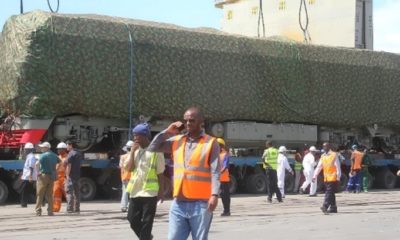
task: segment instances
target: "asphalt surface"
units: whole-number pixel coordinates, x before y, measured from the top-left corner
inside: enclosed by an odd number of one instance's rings
[[[232,217],[221,217],[222,205],[220,201],[215,213],[208,239],[236,239],[240,240],[267,239],[308,239],[340,240],[349,239],[400,239],[400,191],[395,190],[391,191],[375,191],[367,193],[355,194],[337,193],[338,214],[323,215],[319,208],[323,200],[323,193],[314,198],[307,195],[287,195],[282,204],[275,201],[271,204],[266,202],[266,196],[260,195],[233,195],[232,200]],[[0,239],[5,240],[54,240],[69,239],[79,240],[94,239],[98,240],[121,239],[137,239],[130,228],[125,214],[121,212],[119,203],[115,201],[82,202],[80,215],[69,215],[65,213],[65,203],[63,203],[62,211],[51,217],[44,215],[39,217],[35,216],[33,203],[26,208],[22,208],[18,205],[12,205],[0,206]],[[154,239],[167,239],[168,225],[168,211],[171,201],[166,201],[158,207],[153,230]]]

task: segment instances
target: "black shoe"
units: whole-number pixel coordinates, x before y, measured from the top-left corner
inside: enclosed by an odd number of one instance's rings
[[[338,212],[336,207],[332,207],[328,209],[328,213],[337,213]]]
[[[299,191],[300,194],[304,194],[304,191],[301,187]]]
[[[282,203],[284,201],[282,199],[278,199],[278,202]]]
[[[266,200],[270,203],[272,203],[272,200],[273,199],[269,198]]]
[[[313,195],[309,195],[309,197],[316,197],[318,195],[316,194],[311,194]]]
[[[23,204],[22,203],[21,208],[27,208],[27,204]]]
[[[230,216],[231,215],[230,212],[224,212],[219,216]]]
[[[321,211],[326,215],[328,214],[328,211],[326,207],[322,206],[321,208],[320,206]]]

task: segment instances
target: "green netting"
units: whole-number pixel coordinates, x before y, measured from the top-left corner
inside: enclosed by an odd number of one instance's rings
[[[399,126],[400,110],[398,89],[400,85],[400,56],[383,52],[307,45],[274,39],[263,40],[224,34],[214,30],[200,29],[187,29],[171,25],[94,15],[75,15],[53,14],[37,11],[10,18],[4,27],[0,40],[0,103],[24,114],[40,117],[77,113],[92,116],[128,119],[128,84],[130,76],[130,55],[129,32],[133,39],[134,66],[133,109],[135,116],[142,115],[173,119],[182,117],[183,110],[192,104],[203,108],[208,119],[218,121],[234,119],[281,122],[297,122],[336,126],[363,126],[375,123],[386,126]]]

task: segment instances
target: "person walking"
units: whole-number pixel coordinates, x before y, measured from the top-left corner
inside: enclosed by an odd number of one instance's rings
[[[221,184],[220,191],[221,189],[220,196],[222,201],[223,207],[223,212],[220,216],[229,216],[231,215],[230,210],[230,203],[231,201],[230,196],[229,185],[230,181],[229,168],[229,154],[226,150],[226,148],[225,141],[221,138],[217,138],[217,142],[219,143],[220,149],[220,164],[221,168],[220,175],[220,180]]]
[[[128,184],[126,190],[129,194],[129,198],[128,219],[130,223],[130,226],[136,235],[140,240],[149,240],[153,238],[151,234],[158,201],[162,202],[163,200],[164,185],[163,180],[163,173],[165,169],[165,160],[163,154],[158,152],[152,152],[148,151],[148,146],[150,142],[151,135],[150,130],[147,124],[142,123],[137,125],[132,131],[133,135],[133,145],[131,149],[128,161],[126,161],[124,166],[126,171],[131,172],[131,176]]]
[[[47,201],[48,205],[47,211],[49,216],[54,216],[53,209],[53,190],[54,182],[57,177],[56,166],[60,161],[57,155],[51,151],[51,146],[49,142],[45,142],[38,145],[41,149],[42,153],[39,158],[39,167],[37,181],[36,205],[35,209],[37,217],[42,215],[42,211],[41,207],[45,197]]]
[[[287,150],[285,146],[280,146],[278,150],[278,154],[277,165],[278,165],[277,170],[277,184],[279,189],[281,193],[282,198],[285,198],[285,182],[286,170],[290,172],[293,176],[294,174],[294,173],[290,165],[286,156],[287,152]]]
[[[277,198],[278,202],[282,202],[282,196],[280,191],[278,187],[277,170],[278,153],[278,149],[276,149],[273,145],[271,141],[267,141],[266,144],[266,148],[263,154],[262,159],[264,159],[263,163],[264,169],[265,169],[268,182],[267,187],[268,196],[267,201],[271,203],[272,203],[272,195],[275,194]]]
[[[64,188],[66,164],[67,155],[68,155],[67,149],[67,145],[63,142],[61,142],[57,145],[57,149],[59,160],[60,158],[60,163],[58,163],[56,167],[57,175],[57,179],[54,183],[53,192],[53,211],[58,213],[61,209],[63,195],[66,198],[65,188]]]
[[[325,142],[323,145],[324,152],[321,156],[321,158],[316,168],[314,174],[313,179],[314,183],[322,169],[324,176],[325,192],[325,196],[323,204],[320,208],[324,214],[333,213],[337,213],[337,206],[335,194],[337,190],[339,180],[340,182],[341,173],[340,162],[337,153],[332,151],[329,143]]]
[[[119,165],[121,173],[122,192],[121,197],[121,211],[123,212],[127,212],[129,200],[128,191],[127,193],[126,188],[128,184],[130,179],[131,173],[130,171],[125,170],[124,166],[129,159],[130,153],[130,151],[133,145],[133,141],[129,140],[125,145],[122,150],[126,153],[122,155],[121,154]]]
[[[367,193],[369,189],[369,180],[370,174],[368,169],[370,165],[371,165],[373,160],[369,154],[368,153],[366,147],[364,150],[364,156],[362,160],[362,168],[361,172],[362,180],[362,184],[363,192]]]
[[[317,149],[313,146],[309,147],[309,151],[304,157],[302,165],[303,165],[303,173],[305,177],[305,181],[300,188],[300,194],[302,194],[306,191],[307,187],[311,184],[309,194],[309,196],[314,197],[312,196],[317,196],[316,192],[317,188],[317,183],[318,179],[316,178],[314,182],[313,179],[314,173],[314,169],[316,165],[315,156],[317,152]]]
[[[26,156],[26,158],[21,178],[22,182],[20,198],[21,207],[26,208],[30,197],[33,193],[33,185],[35,181],[36,183],[37,177],[36,162],[37,160],[34,154],[35,149],[33,144],[29,142],[28,142],[24,145],[24,149]]]
[[[350,172],[349,176],[350,176],[346,189],[346,192],[350,192],[352,191],[355,193],[360,193],[361,191],[361,176],[362,160],[364,156],[364,154],[362,151],[360,146],[355,145],[354,144],[352,148],[353,150],[351,157],[351,163]]]
[[[80,174],[81,162],[83,159],[82,155],[79,151],[75,149],[71,141],[66,142],[68,154],[66,162],[66,175],[65,188],[67,204],[67,213],[80,213],[80,182],[79,184]]]
[[[295,159],[294,167],[295,177],[295,183],[293,192],[297,193],[298,192],[299,192],[300,183],[302,166],[302,159],[303,159],[302,155],[298,149],[297,149],[294,157]]]
[[[174,165],[174,180],[173,195],[174,199],[171,205],[169,215],[169,227],[168,240],[182,240],[187,239],[190,233],[195,240],[199,239],[204,240],[208,239],[208,235],[213,217],[213,213],[218,203],[218,195],[220,187],[220,169],[219,160],[220,148],[215,138],[210,136],[205,133],[203,128],[204,122],[204,116],[199,108],[195,107],[190,107],[184,114],[184,123],[179,121],[171,124],[164,130],[155,137],[149,147],[153,151],[159,151],[168,153],[172,153]],[[187,133],[181,134],[179,131],[185,127]]]

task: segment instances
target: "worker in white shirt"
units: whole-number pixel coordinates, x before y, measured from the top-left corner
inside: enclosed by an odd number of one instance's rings
[[[335,193],[337,190],[338,184],[340,180],[341,174],[341,170],[339,158],[337,153],[332,151],[329,143],[324,143],[323,146],[324,151],[314,173],[313,180],[315,182],[317,177],[321,170],[323,170],[325,187],[326,188],[324,202],[320,209],[321,209],[324,214],[333,213],[337,213],[337,207]]]
[[[317,154],[317,149],[313,146],[311,146],[308,153],[304,156],[302,164],[303,164],[303,173],[305,177],[305,181],[300,188],[300,192],[302,195],[310,184],[311,184],[309,194],[310,197],[318,195],[316,194],[317,186],[317,179],[314,180],[316,181],[312,181],[314,174],[314,169],[316,165],[315,156],[316,152]]]
[[[280,146],[278,150],[277,169],[277,175],[278,183],[278,187],[281,193],[283,199],[285,196],[285,190],[284,192],[285,184],[285,170],[289,171],[293,176],[294,174],[294,173],[290,166],[287,158],[286,155],[287,150],[285,146]]]

